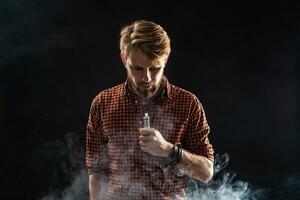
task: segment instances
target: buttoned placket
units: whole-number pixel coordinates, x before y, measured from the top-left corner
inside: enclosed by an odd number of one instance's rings
[[[143,120],[142,120],[144,115],[143,113],[142,106],[136,95],[132,95],[128,94],[129,96],[129,98],[131,102],[133,105],[134,112],[137,113],[137,116],[139,120],[138,119],[139,128],[143,127]]]

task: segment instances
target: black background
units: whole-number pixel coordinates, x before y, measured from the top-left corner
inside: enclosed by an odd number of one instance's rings
[[[84,158],[83,154],[79,155],[75,165],[70,169],[68,165],[71,161],[64,161],[70,152],[63,147],[64,142],[70,133],[77,138],[75,148],[82,153],[84,146],[85,129],[91,100],[102,90],[123,82],[127,77],[119,57],[119,34],[121,27],[137,19],[152,20],[162,25],[168,33],[171,39],[172,52],[166,70],[166,74],[170,82],[196,94],[203,104],[211,128],[210,139],[217,154],[229,153],[231,159],[226,169],[237,173],[239,178],[259,188],[272,188],[269,195],[279,199],[291,199],[299,194],[299,164],[300,159],[299,140],[299,110],[298,105],[299,83],[298,62],[300,16],[299,6],[279,3],[237,4],[198,3],[144,2],[119,2],[59,0],[48,1],[2,0],[0,4],[0,77],[1,163],[0,195],[7,198],[37,199],[51,190],[60,190],[70,183],[70,179],[66,169],[76,171],[83,166]],[[288,180],[295,181],[292,188],[284,188],[281,183]]]

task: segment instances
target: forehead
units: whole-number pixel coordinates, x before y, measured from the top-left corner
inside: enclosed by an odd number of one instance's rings
[[[139,52],[133,49],[132,49],[128,51],[127,61],[132,64],[149,64],[150,62],[150,61],[146,56]]]
[[[159,60],[154,62],[142,53],[137,51],[138,50],[132,49],[128,51],[127,57],[127,61],[129,65],[133,65],[143,67],[161,67],[163,64],[163,59],[159,59]]]

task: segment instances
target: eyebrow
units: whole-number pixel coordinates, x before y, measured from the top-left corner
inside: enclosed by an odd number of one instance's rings
[[[133,68],[145,68],[139,65],[133,65],[129,64],[130,67]],[[155,68],[161,68],[161,66],[152,66],[148,68],[154,67]]]
[[[129,65],[130,67],[137,68],[144,68],[142,66],[136,65]]]

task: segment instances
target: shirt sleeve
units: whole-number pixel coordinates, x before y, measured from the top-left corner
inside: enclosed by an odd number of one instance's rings
[[[92,102],[90,109],[89,117],[88,120],[86,134],[86,164],[88,172],[88,174],[97,173],[104,172],[107,168],[108,161],[107,156],[107,138],[103,133],[101,122],[100,105],[99,99],[96,97]]]
[[[190,114],[187,128],[183,142],[183,147],[190,152],[199,155],[203,156],[207,158],[212,161],[214,161],[214,155],[213,157],[214,152],[213,148],[209,141],[208,135],[210,131],[210,130],[205,114],[204,110],[202,105],[196,96],[194,96],[192,104],[191,103]]]

